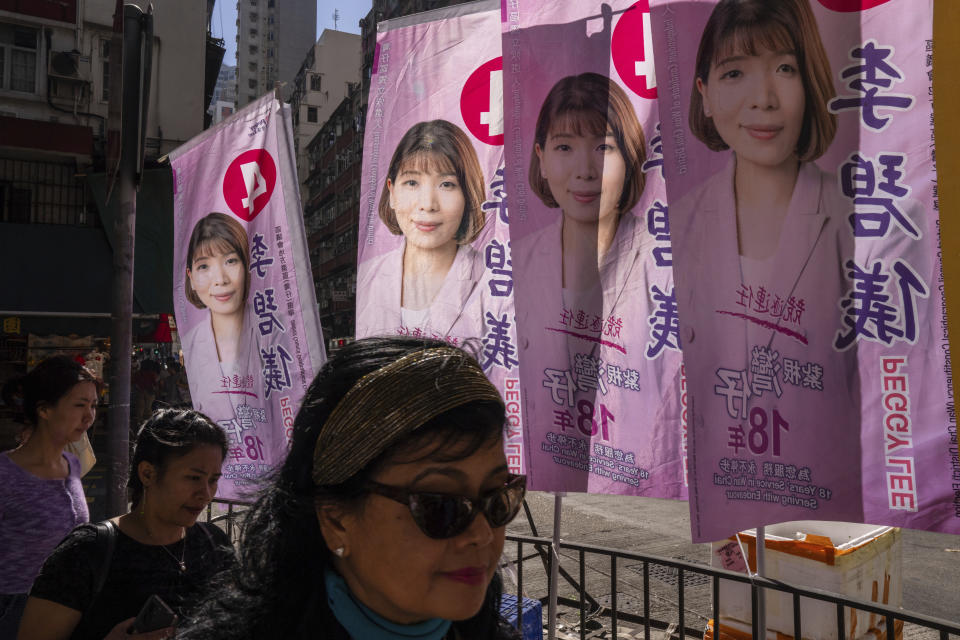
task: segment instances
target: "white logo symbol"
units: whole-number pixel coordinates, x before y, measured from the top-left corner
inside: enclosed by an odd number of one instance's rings
[[[254,162],[251,162],[240,165],[240,169],[242,173],[247,194],[241,201],[242,205],[248,209],[250,216],[254,211],[254,203],[257,197],[266,193],[267,189],[266,181],[263,177],[258,163]]]
[[[480,113],[480,124],[484,124],[488,125],[489,136],[496,136],[504,133],[503,114],[503,77],[502,70],[490,71],[490,90],[488,111]]]
[[[649,12],[645,12],[642,17],[643,29],[643,43],[645,59],[637,61],[635,61],[635,73],[637,77],[646,77],[646,87],[649,91],[657,87],[656,80],[654,62],[652,53],[653,49],[651,20]]]

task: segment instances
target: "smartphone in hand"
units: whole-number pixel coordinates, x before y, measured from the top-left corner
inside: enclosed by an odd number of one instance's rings
[[[130,629],[130,633],[145,633],[171,626],[175,623],[177,617],[174,611],[158,596],[154,593],[146,602],[139,613]]]

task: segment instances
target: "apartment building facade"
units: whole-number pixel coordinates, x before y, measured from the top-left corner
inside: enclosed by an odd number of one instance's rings
[[[111,59],[118,54],[112,37],[116,0],[0,0],[0,273],[0,289],[4,292],[0,316],[7,312],[110,312],[111,237],[105,183],[106,134],[111,87]],[[208,34],[213,1],[167,0],[154,4],[154,30],[150,97],[144,150],[146,171],[140,199],[148,202],[138,223],[138,265],[163,251],[158,227],[172,222],[169,169],[157,169],[157,160],[204,129],[206,112],[224,47]],[[155,283],[138,291],[137,310],[169,311],[155,305],[162,287]],[[41,322],[35,316],[24,316],[23,330]],[[169,287],[171,274],[162,267],[157,270]]]
[[[308,196],[304,201],[305,222],[324,336],[328,338],[328,348],[335,349],[341,340],[350,339],[354,335],[356,282],[357,234],[362,159],[363,121],[360,105],[360,84],[354,82],[349,93],[339,104],[307,146],[308,170],[305,183]]]
[[[310,171],[307,153],[307,144],[313,139],[341,102],[348,95],[351,86],[359,82],[361,52],[360,35],[325,29],[319,39],[309,50],[294,80],[292,93],[290,99],[298,173],[301,186],[301,198],[305,201],[308,196],[306,181]]]
[[[236,74],[236,67],[223,64],[218,74],[208,112],[212,118],[212,124],[217,124],[236,112],[236,85],[237,81]]]
[[[316,0],[237,0],[237,45],[236,54],[237,76],[237,109],[241,108],[273,89],[278,81],[281,85],[281,95],[284,101],[288,101],[293,90],[293,81],[301,65],[305,53],[316,41]]]

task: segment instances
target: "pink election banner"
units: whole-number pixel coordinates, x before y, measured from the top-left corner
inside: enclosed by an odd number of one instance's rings
[[[669,0],[652,11],[677,305],[688,389],[692,539],[697,542],[719,539],[741,529],[789,520],[840,520],[960,533],[960,478],[941,264],[932,111],[932,0]]]
[[[529,486],[536,490],[592,492],[670,498],[686,498],[686,421],[684,385],[672,273],[671,247],[657,105],[659,89],[654,68],[650,15],[647,0],[555,2],[547,0],[502,0],[501,9],[507,193],[511,194],[510,228],[515,270],[515,293]]]
[[[512,472],[521,472],[523,461],[519,367],[513,309],[513,274],[503,162],[503,77],[496,0],[488,0],[437,10],[379,23],[365,132],[358,255],[356,336],[407,335],[437,338],[459,346],[475,347],[482,367],[504,396],[508,415],[506,454]]]
[[[229,449],[218,496],[236,499],[255,487],[256,480],[284,460],[292,433],[293,420],[306,389],[326,359],[308,255],[294,159],[290,106],[279,102],[271,92],[218,125],[197,136],[170,154],[174,187],[174,303],[193,406],[222,426],[229,436]]]

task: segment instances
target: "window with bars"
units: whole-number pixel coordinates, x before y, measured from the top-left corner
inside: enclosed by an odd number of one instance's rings
[[[319,74],[312,74],[310,78],[310,89],[313,91],[321,91],[321,84],[322,76]]]
[[[57,163],[0,158],[0,222],[15,223],[54,224],[92,226],[99,226],[99,217],[87,211],[84,182],[75,176],[75,166],[71,163]]]

